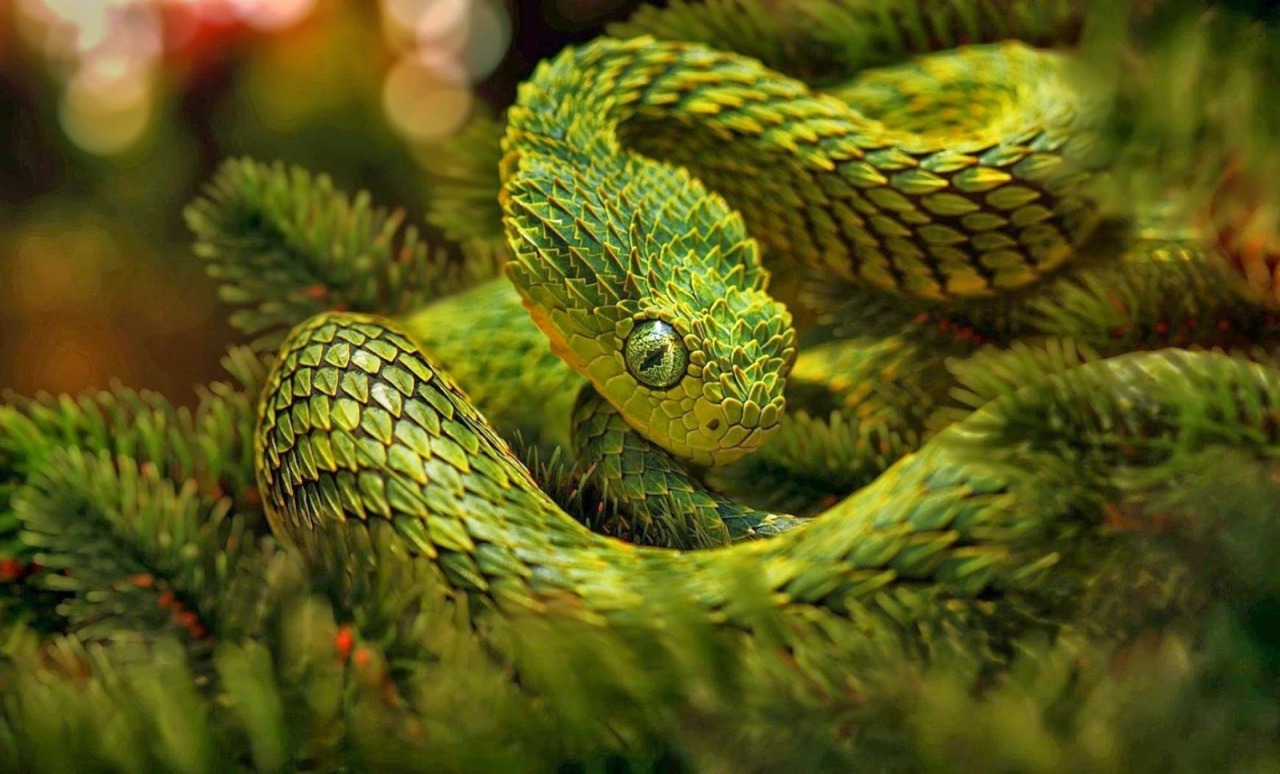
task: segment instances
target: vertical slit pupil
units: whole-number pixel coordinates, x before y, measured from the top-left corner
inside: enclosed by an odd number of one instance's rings
[[[645,357],[641,365],[641,370],[648,370],[660,364],[665,358],[670,349],[670,342],[662,342],[653,348]]]

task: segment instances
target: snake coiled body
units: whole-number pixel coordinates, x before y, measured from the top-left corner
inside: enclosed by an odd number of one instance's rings
[[[508,122],[507,147],[521,155],[569,160],[583,197],[623,195],[600,179],[615,176],[686,218],[704,218],[694,238],[711,245],[709,206],[702,186],[665,165],[639,162],[619,148],[620,133],[659,157],[688,167],[743,215],[756,236],[782,258],[908,296],[938,299],[986,295],[1023,286],[1059,266],[1095,224],[1081,183],[1095,160],[1097,109],[1069,58],[1009,42],[932,56],[911,67],[876,71],[836,94],[815,93],[803,83],[772,72],[749,59],[708,49],[643,39],[601,42],[548,64],[526,84]],[[561,168],[529,176],[546,184],[567,172]],[[522,177],[515,171],[505,186],[518,201]],[[844,101],[877,106],[880,117],[870,117]],[[659,245],[677,235],[651,230]],[[658,195],[677,191],[686,199],[670,202]]]
[[[1097,166],[1091,108],[1073,85],[1070,59],[1010,43],[939,55],[912,70],[890,69],[828,95],[742,57],[699,46],[642,39],[598,41],[540,66],[509,114],[501,191],[513,288],[556,353],[590,386],[577,398],[576,444],[633,491],[615,491],[626,509],[684,482],[684,467],[729,463],[761,447],[778,428],[798,344],[786,309],[770,296],[760,243],[776,270],[802,266],[906,298],[940,300],[991,295],[1028,286],[1062,265],[1097,224],[1086,187]],[[1101,536],[1102,504],[1091,490],[1110,459],[1159,460],[1170,436],[1185,448],[1215,444],[1238,417],[1178,428],[1186,380],[1232,385],[1270,406],[1280,395],[1273,373],[1217,354],[1137,354],[1086,365],[990,403],[895,463],[876,480],[802,526],[716,550],[680,551],[636,546],[589,531],[544,495],[501,438],[416,339],[430,339],[431,315],[411,317],[409,327],[360,315],[328,314],[299,325],[287,340],[268,382],[257,435],[258,476],[274,531],[312,550],[343,530],[390,529],[485,616],[535,615],[631,631],[660,629],[665,616],[680,616],[741,637],[772,630],[796,637],[819,615],[855,621],[870,631],[910,631],[915,610],[948,611],[978,639],[1060,617],[1087,579]],[[708,520],[740,538],[769,532],[772,515],[742,514],[707,494]],[[878,94],[879,116],[863,115],[849,105]],[[494,305],[513,304],[510,291],[494,290]],[[1056,435],[1027,430],[1050,418]],[[1253,440],[1271,445],[1274,427]],[[936,114],[924,103],[941,92]]]

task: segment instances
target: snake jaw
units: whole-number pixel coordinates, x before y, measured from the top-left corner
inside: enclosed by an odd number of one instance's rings
[[[772,435],[783,410],[781,393],[796,352],[789,311],[766,293],[768,274],[760,264],[759,250],[735,212],[682,171],[631,159],[618,162],[619,169],[577,168],[531,152],[511,160],[502,203],[513,259],[506,270],[536,325],[546,334],[553,352],[589,381],[641,436],[683,460],[700,465],[722,465],[754,451]],[[663,389],[643,384],[629,372],[624,351],[628,335],[645,320],[660,320],[674,328],[687,351],[686,375]],[[678,197],[654,197],[659,190],[679,190]]]

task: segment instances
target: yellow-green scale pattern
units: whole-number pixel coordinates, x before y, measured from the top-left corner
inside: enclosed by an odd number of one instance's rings
[[[603,39],[540,66],[509,114],[500,198],[512,260],[507,274],[551,348],[592,386],[577,402],[573,442],[599,462],[624,499],[676,492],[675,479],[648,459],[703,467],[739,460],[777,432],[796,349],[788,311],[767,294],[768,274],[737,206],[746,213],[758,238],[784,257],[908,296],[939,299],[988,294],[1026,284],[1060,264],[1093,226],[1084,192],[1094,148],[1085,110],[1070,88],[1065,59],[1012,44],[946,54],[990,67],[990,78],[1019,78],[1009,108],[980,114],[1017,116],[966,135],[931,138],[895,130],[742,57],[685,44]],[[1273,450],[1275,427],[1259,420],[1278,404],[1276,374],[1223,356],[1164,353],[1130,356],[1083,366],[991,403],[937,435],[803,528],[720,550],[685,552],[640,547],[593,533],[558,509],[439,366],[400,329],[357,315],[323,315],[301,326],[287,339],[263,399],[257,442],[259,478],[274,530],[311,551],[342,530],[389,525],[481,611],[561,616],[609,627],[660,628],[663,610],[740,634],[791,626],[815,612],[906,635],[921,612],[957,611],[991,621],[962,631],[976,639],[1065,615],[1106,537],[1095,480],[1118,458],[1145,465],[1177,450],[1226,441]],[[673,329],[687,354],[687,372],[669,387],[644,386],[629,371],[623,344],[640,325],[657,322]],[[715,194],[687,169],[647,157],[619,142],[619,131],[662,119],[678,127],[652,136],[680,160],[673,136],[714,137],[727,145],[696,168],[725,191]],[[1240,418],[1195,404],[1225,394],[1249,395]],[[919,107],[908,99],[885,112],[908,120]],[[736,517],[708,499],[724,531]]]
[[[507,439],[519,438],[522,447],[565,460],[567,451],[586,482],[597,488],[607,507],[593,522],[597,530],[646,544],[688,547],[724,544],[736,540],[774,534],[798,523],[791,516],[766,512],[733,501],[707,488],[679,459],[638,435],[617,411],[586,386],[587,382],[552,353],[545,338],[530,321],[514,288],[507,281],[490,281],[426,306],[398,321],[415,340],[466,389],[468,398]]]
[[[754,60],[698,46],[639,39],[600,42],[545,64],[525,87],[509,121],[508,143],[569,158],[571,147],[598,160],[619,155],[618,137],[650,155],[687,167],[743,214],[754,234],[784,262],[800,263],[904,295],[934,300],[990,295],[1029,284],[1060,266],[1097,223],[1086,195],[1091,173],[1103,163],[1095,132],[1099,111],[1086,74],[1067,55],[1032,49],[1015,42],[975,46],[926,57],[908,66],[879,70],[832,94],[816,93],[803,83],[769,71]],[[939,103],[944,120],[933,124],[930,103]],[[862,113],[845,100],[867,105],[876,113]]]
[[[477,615],[530,613],[628,630],[662,626],[663,616],[675,613],[735,636],[767,628],[787,632],[793,622],[818,614],[856,619],[872,634],[887,630],[911,639],[913,618],[925,611],[971,616],[975,628],[958,633],[986,645],[997,620],[1007,635],[1069,615],[1071,594],[1083,587],[1110,534],[1090,477],[1101,463],[1157,464],[1174,452],[1226,443],[1274,454],[1278,428],[1266,420],[1280,409],[1280,377],[1274,370],[1218,354],[1171,351],[1127,355],[1081,367],[988,405],[936,437],[803,529],[725,549],[687,552],[636,546],[591,532],[559,509],[513,459],[507,446],[451,382],[402,330],[366,316],[329,313],[296,328],[270,376],[257,441],[259,482],[275,532],[312,552],[342,531],[392,525],[413,552],[438,565],[448,583],[471,598]],[[1239,395],[1238,416],[1205,409],[1222,394]],[[742,590],[753,585],[760,595],[743,600]]]
[[[1026,284],[1059,264],[1093,224],[1079,189],[1087,178],[1079,164],[1091,137],[1069,88],[1066,59],[1015,45],[976,47],[925,59],[920,91],[950,79],[976,94],[992,83],[1034,82],[1035,88],[986,89],[1004,97],[982,112],[988,123],[934,136],[894,130],[747,58],[697,46],[640,38],[627,41],[603,39],[544,64],[524,86],[508,118],[500,197],[512,259],[508,274],[554,351],[587,379],[623,422],[600,421],[620,432],[625,426],[687,465],[716,466],[736,461],[761,447],[777,431],[784,406],[785,379],[795,359],[794,335],[786,309],[767,295],[768,273],[739,213],[685,169],[639,154],[620,143],[619,129],[634,120],[672,127],[649,136],[677,138],[692,127],[725,141],[698,170],[719,183],[756,223],[756,233],[786,256],[822,268],[838,251],[846,273],[883,288],[887,270],[897,292],[931,298],[981,295]],[[654,320],[673,327],[688,355],[687,373],[670,386],[641,383],[625,364],[624,344],[634,329]],[[982,211],[946,212],[947,182],[935,172],[956,173],[961,194],[973,177],[988,181]],[[770,228],[768,212],[799,216],[803,229]],[[618,466],[602,465],[611,492],[640,495],[635,486],[608,475]],[[632,507],[643,521],[655,521],[648,496]],[[733,175],[716,174],[714,158],[742,165]],[[615,456],[631,445],[619,435],[603,448]],[[878,86],[891,91],[903,78],[889,70]],[[920,94],[903,88],[903,100],[915,111]],[[703,545],[703,539],[675,540],[673,545]],[[985,74],[982,79],[963,78],[972,67]],[[759,525],[778,521],[764,513]]]

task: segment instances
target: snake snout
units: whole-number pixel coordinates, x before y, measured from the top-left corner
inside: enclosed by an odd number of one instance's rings
[[[759,401],[748,398],[726,397],[718,401],[702,400],[695,407],[695,414],[701,422],[697,437],[701,439],[702,450],[711,464],[717,465],[732,462],[760,448],[777,430],[785,408],[785,402],[781,394]]]

